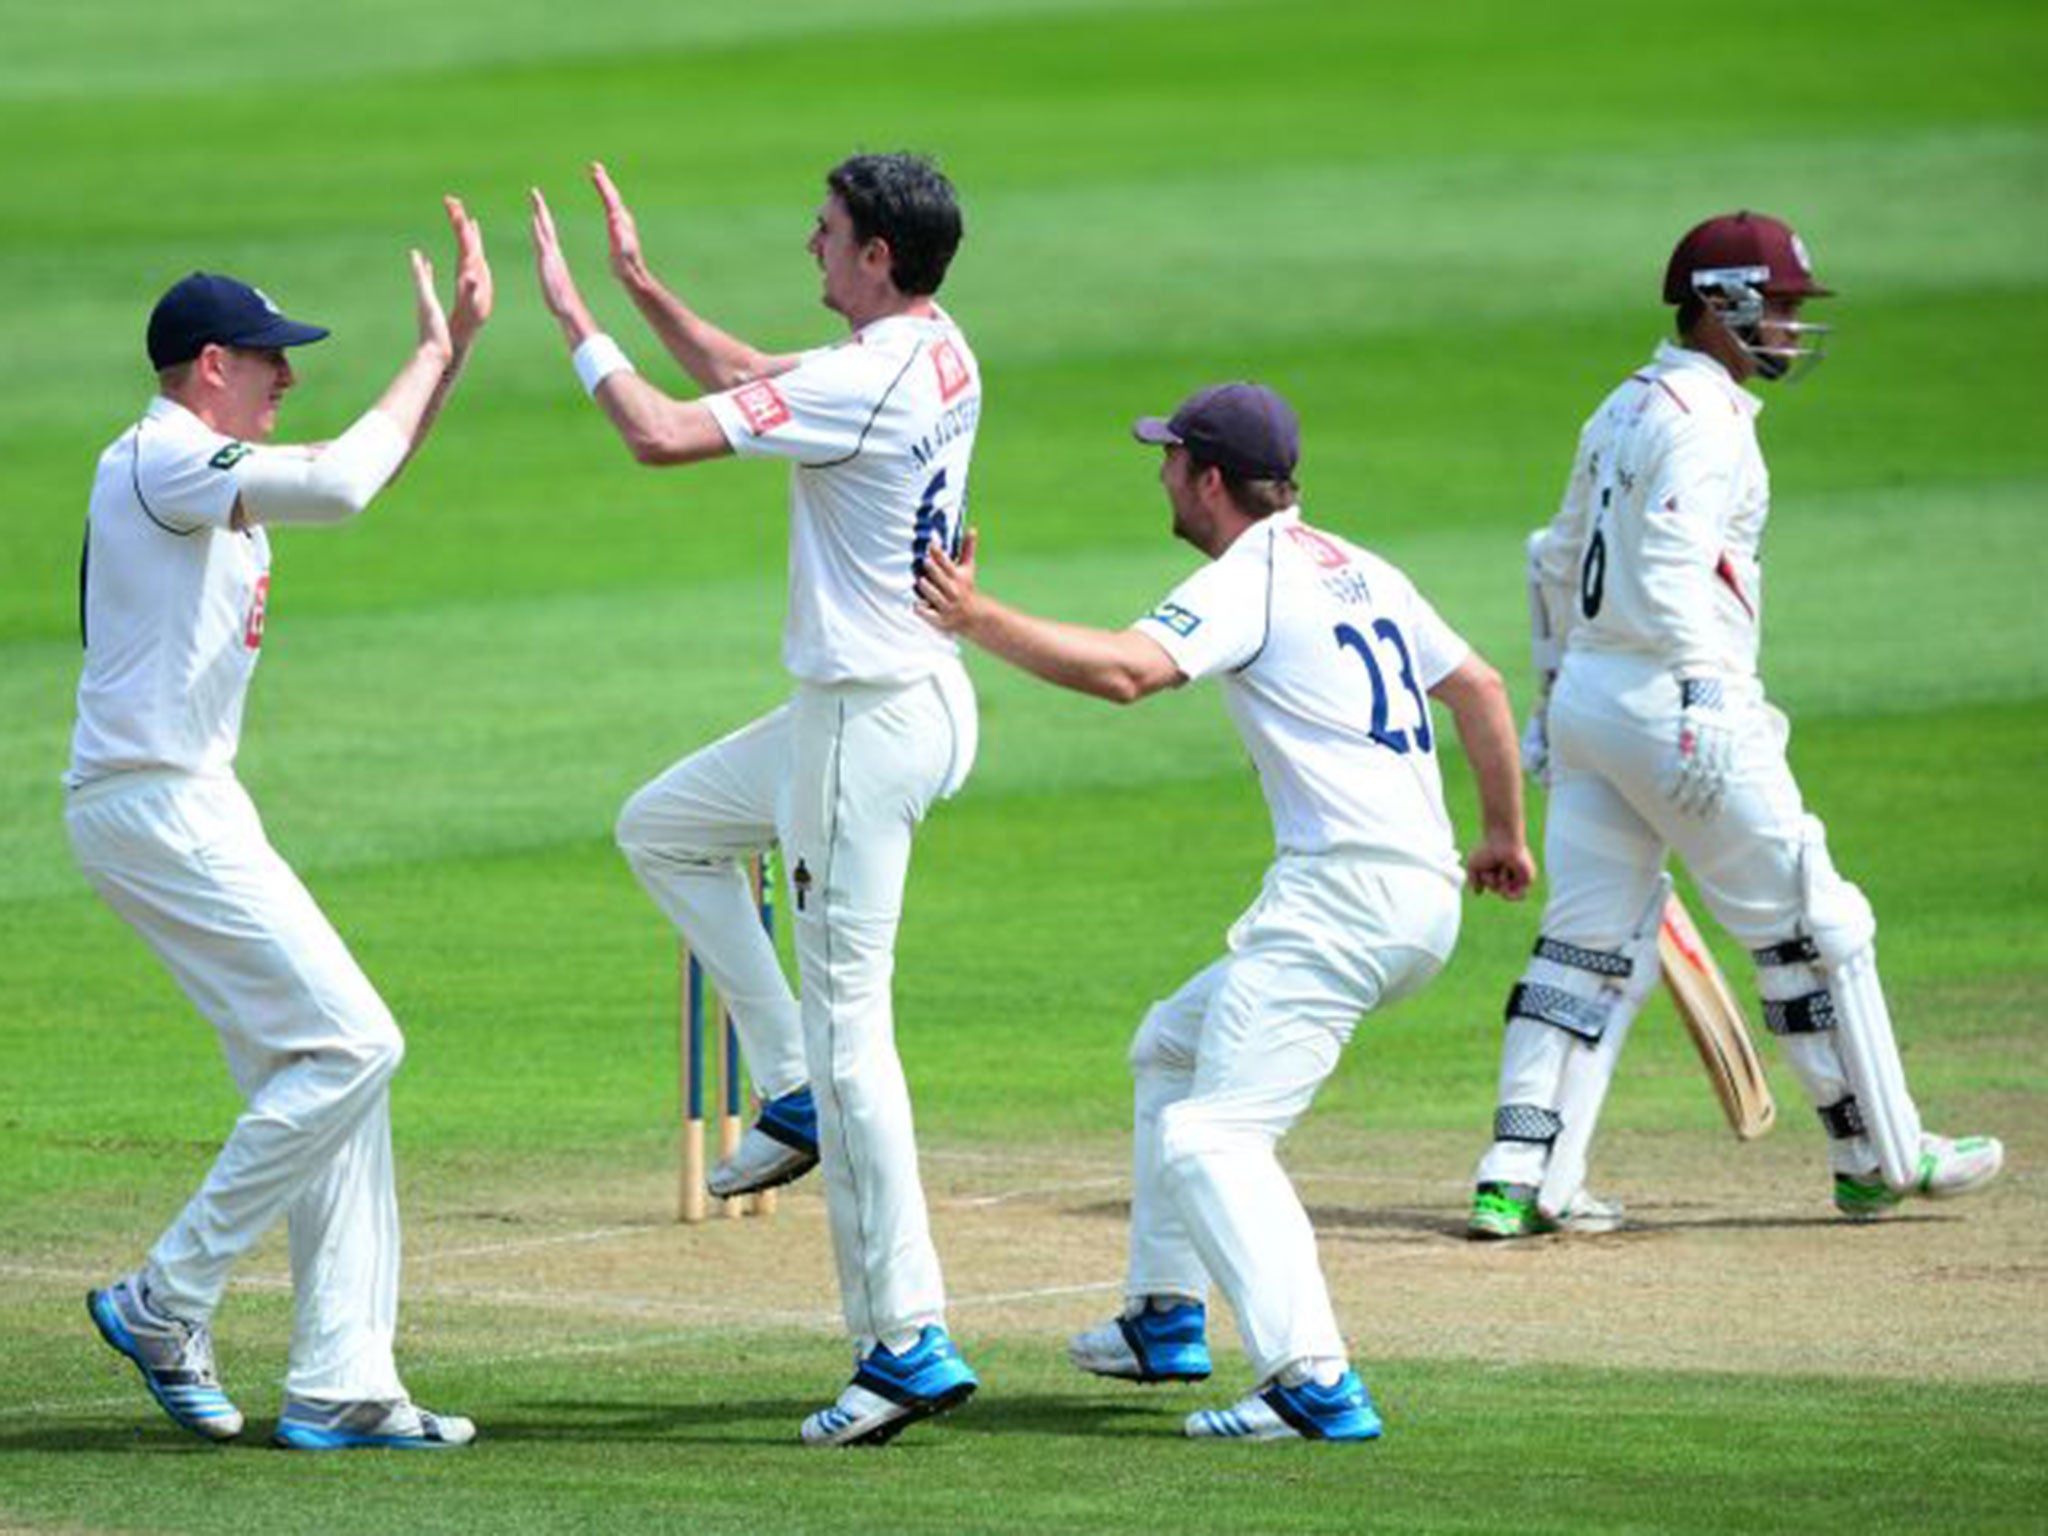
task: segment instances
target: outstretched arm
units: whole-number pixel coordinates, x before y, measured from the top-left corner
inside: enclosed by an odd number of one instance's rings
[[[1498,673],[1474,651],[1429,691],[1432,697],[1442,701],[1451,712],[1476,783],[1482,815],[1482,839],[1466,858],[1467,873],[1475,888],[1515,900],[1525,895],[1536,875],[1534,860],[1527,845],[1515,724],[1504,685]]]
[[[337,522],[360,513],[421,445],[454,384],[464,358],[491,310],[491,278],[476,226],[453,197],[445,200],[458,245],[456,316],[451,322],[435,293],[433,265],[418,248],[410,252],[418,334],[416,346],[373,407],[330,443],[254,455],[239,475],[240,487],[231,525]]]
[[[494,308],[494,280],[485,253],[479,224],[467,212],[460,198],[445,195],[443,203],[458,245],[454,309],[445,317],[450,349],[449,358],[435,382],[409,439],[406,462],[418,451],[458,381],[479,334]]]
[[[538,188],[531,191],[533,240],[543,298],[574,354],[578,373],[638,462],[653,465],[689,463],[728,454],[731,449],[711,410],[700,401],[678,401],[637,374],[611,339],[601,334],[578,290],[561,249],[549,208]]]
[[[794,368],[797,357],[764,353],[726,332],[699,315],[657,279],[645,261],[635,219],[602,163],[593,163],[590,175],[604,205],[612,271],[666,349],[704,391],[717,392]]]
[[[1161,646],[1137,630],[1107,631],[1035,616],[1005,605],[977,588],[975,559],[977,532],[968,530],[957,562],[936,545],[926,551],[917,586],[919,614],[937,628],[960,636],[1052,684],[1126,705],[1187,680]]]

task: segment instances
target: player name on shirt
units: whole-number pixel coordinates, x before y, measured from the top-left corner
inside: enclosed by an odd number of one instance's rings
[[[965,434],[973,432],[978,423],[981,396],[977,393],[941,412],[931,428],[925,435],[910,445],[910,453],[914,463],[920,468],[927,467],[945,446]]]

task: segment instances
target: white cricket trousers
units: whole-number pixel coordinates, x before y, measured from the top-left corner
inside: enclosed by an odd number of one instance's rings
[[[1134,1093],[1133,1191],[1127,1296],[1179,1295],[1205,1300],[1211,1278],[1228,1299],[1258,1380],[1265,1382],[1291,1364],[1346,1359],[1308,1216],[1278,1159],[1277,1148],[1334,1068],[1360,1017],[1422,987],[1444,966],[1455,944],[1460,922],[1459,886],[1443,873],[1377,856],[1342,852],[1282,855],[1268,870],[1259,897],[1230,930],[1227,953],[1149,1011],[1131,1047]]]
[[[681,932],[730,1006],[759,1092],[773,1098],[810,1083],[819,1115],[820,1154],[845,1321],[861,1350],[944,1321],[943,1285],[919,1175],[909,1094],[895,1043],[891,993],[894,947],[915,828],[935,801],[956,791],[971,769],[976,743],[975,705],[965,671],[955,662],[939,674],[905,685],[800,685],[787,705],[680,761],[633,796],[618,820],[618,842],[641,882]],[[794,997],[754,911],[742,866],[747,857],[779,841],[801,984]]]
[[[152,770],[112,776],[70,792],[65,818],[77,862],[94,888],[146,941],[215,1029],[245,1106],[203,1184],[149,1254],[145,1278],[166,1310],[198,1321],[212,1317],[236,1262],[281,1215],[287,1219],[296,1318],[285,1387],[293,1396],[330,1401],[404,1398],[393,1357],[400,1263],[400,1236],[389,1129],[388,1084],[403,1055],[403,1038],[386,1007],[293,872],[269,845],[254,806],[235,779]]]
[[[1736,733],[1726,792],[1710,816],[1679,812],[1668,796],[1680,710],[1677,684],[1666,666],[1636,656],[1574,653],[1566,659],[1548,710],[1552,763],[1545,829],[1546,900],[1540,932],[1561,943],[1599,951],[1619,951],[1648,903],[1670,851],[1679,854],[1714,919],[1747,950],[1755,951],[1789,940],[1835,912],[1868,912],[1860,892],[1832,869],[1820,821],[1808,813],[1787,757],[1789,723],[1752,682],[1729,686],[1724,712]],[[1559,1049],[1549,1026],[1516,1021],[1504,1046],[1501,1102],[1542,1101],[1540,1083],[1556,1080],[1546,1052]],[[1780,1037],[1785,1055],[1815,1106],[1833,1104],[1849,1091],[1832,1032]],[[1540,1182],[1545,1152],[1537,1143],[1495,1141],[1478,1168],[1478,1181]],[[1865,1137],[1829,1141],[1833,1171],[1863,1175],[1879,1162],[1875,1146]],[[1801,867],[1821,863],[1818,894],[1828,912],[1809,911]],[[1903,1092],[1897,1113],[1916,1121],[1917,1112]],[[1888,1019],[1880,1021],[1886,1052],[1894,1051]],[[1599,1114],[1605,1086],[1581,1113]]]

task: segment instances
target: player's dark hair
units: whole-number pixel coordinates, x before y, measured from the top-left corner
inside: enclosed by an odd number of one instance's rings
[[[1676,314],[1676,332],[1682,338],[1690,340],[1696,328],[1707,312],[1708,306],[1704,299],[1695,294],[1689,294],[1678,303]]]
[[[828,172],[825,183],[847,208],[856,239],[862,243],[877,237],[887,241],[891,254],[891,278],[899,292],[925,297],[938,291],[964,231],[953,184],[927,159],[911,153],[853,155]]]
[[[1249,519],[1258,520],[1296,505],[1300,498],[1299,486],[1290,478],[1245,478],[1237,476],[1224,467],[1189,453],[1191,472],[1196,475],[1212,467],[1220,475],[1225,491],[1238,511]]]

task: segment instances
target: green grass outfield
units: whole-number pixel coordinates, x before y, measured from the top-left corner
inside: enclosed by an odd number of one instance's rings
[[[579,392],[533,288],[524,189],[545,186],[592,301],[654,378],[676,380],[608,281],[583,165],[602,156],[636,207],[657,270],[724,324],[770,348],[830,339],[804,243],[823,168],[853,147],[931,149],[961,185],[970,233],[944,297],[976,342],[988,384],[973,495],[992,590],[1084,622],[1123,623],[1191,567],[1126,422],[1220,376],[1267,378],[1302,409],[1309,514],[1389,554],[1519,685],[1525,652],[1520,537],[1553,506],[1579,420],[1658,335],[1661,258],[1690,219],[1744,204],[1792,217],[1839,298],[1831,360],[1762,419],[1774,482],[1766,678],[1795,721],[1793,758],[1843,866],[1872,896],[1913,1083],[1934,1124],[2021,1136],[2048,1114],[2048,892],[2039,802],[2048,762],[2048,440],[2039,398],[2048,341],[2048,18],[2038,3],[1811,3],[1763,15],[1587,5],[795,0],[768,7],[337,0],[0,9],[0,430],[10,515],[0,598],[0,1530],[1481,1531],[2036,1530],[2048,1491],[2048,1384],[2021,1353],[1898,1375],[1821,1372],[1792,1348],[1772,1372],[1549,1366],[1493,1357],[1483,1314],[1456,1348],[1364,1360],[1394,1432],[1364,1455],[1181,1444],[1175,1414],[1235,1389],[1235,1358],[1206,1397],[1129,1397],[1072,1379],[1049,1327],[961,1325],[990,1390],[877,1457],[802,1455],[789,1440],[842,1371],[821,1264],[813,1318],[743,1334],[654,1315],[563,1316],[415,1286],[403,1339],[413,1389],[484,1424],[475,1452],[432,1461],[211,1452],[172,1431],[90,1337],[79,1292],[131,1264],[200,1176],[235,1106],[211,1038],[133,937],[85,892],[63,845],[58,802],[77,664],[75,562],[92,460],[147,399],[140,330],[156,293],[193,266],[242,273],[336,335],[303,356],[284,435],[326,437],[360,412],[408,344],[406,245],[447,253],[435,197],[458,190],[485,222],[501,310],[427,454],[359,524],[278,535],[266,660],[251,700],[242,769],[270,828],[405,1022],[412,1048],[395,1097],[414,1268],[460,1222],[519,1223],[523,1188],[563,1231],[663,1176],[674,1111],[673,950],[608,841],[620,801],[675,756],[777,700],[786,484],[770,466],[639,471]],[[899,1026],[927,1144],[956,1159],[1084,1148],[1112,1174],[1127,1103],[1122,1050],[1143,1005],[1211,956],[1268,852],[1257,787],[1211,690],[1117,712],[975,661],[985,730],[975,782],[924,831],[900,946]],[[1362,1033],[1310,1124],[1402,1131],[1451,1219],[1492,1100],[1499,1006],[1536,912],[1472,903],[1460,959],[1435,989]],[[1645,1028],[1609,1111],[1616,1134],[1712,1140],[1716,1115],[1673,1034]],[[219,1322],[233,1385],[267,1415],[288,1325],[266,1247]],[[2048,1285],[2038,1161],[1963,1220],[2015,1222],[2014,1273]],[[771,1269],[798,1216],[701,1251]],[[1803,1143],[1819,1201],[1817,1137],[1781,1074],[1782,1141]],[[1399,1290],[1342,1302],[1362,1340]],[[1900,1239],[1930,1266],[1951,1238],[1936,1224]],[[1674,1335],[1742,1320],[1673,1316]]]

